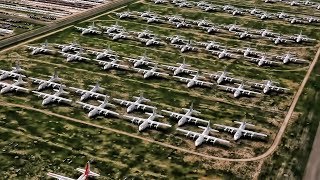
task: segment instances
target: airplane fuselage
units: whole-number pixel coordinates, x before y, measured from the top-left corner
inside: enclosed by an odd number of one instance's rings
[[[190,108],[185,114],[185,115],[180,118],[178,122],[178,126],[180,126],[186,123],[187,119],[187,117],[192,115],[192,111]]]
[[[226,72],[224,72],[218,77],[217,82],[217,84],[221,84],[223,82],[226,77]]]
[[[185,65],[181,64],[174,72],[173,74],[176,75],[180,74],[181,72],[182,74],[182,71],[185,67]]]
[[[142,103],[143,100],[140,98],[138,99],[129,106],[128,105],[127,112],[128,113],[129,113],[136,109],[137,109],[138,105]]]
[[[240,127],[239,127],[234,135],[234,140],[236,141],[242,137],[242,130],[244,130],[246,125],[244,124],[246,123],[241,123]]]
[[[144,130],[149,126],[149,122],[154,120],[156,116],[155,115],[151,115],[148,119],[146,119],[143,123],[139,125],[139,131],[143,131]]]
[[[205,136],[209,135],[210,130],[208,127],[199,135],[200,136],[196,139],[195,144],[196,147],[202,144],[204,140]]]
[[[99,88],[95,87],[91,89],[90,92],[88,92],[85,93],[81,96],[80,101],[83,101],[89,98],[90,94],[91,91],[92,92],[94,93],[98,91],[98,89]]]

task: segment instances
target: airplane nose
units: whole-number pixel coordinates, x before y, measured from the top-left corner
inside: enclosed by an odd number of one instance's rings
[[[141,132],[143,129],[144,131],[144,128],[140,126],[139,125],[139,129],[137,129]]]
[[[125,112],[129,113],[133,110],[131,108],[127,108],[127,111]]]
[[[195,146],[198,147],[201,143],[199,141],[195,141]]]
[[[184,123],[185,122],[179,121],[178,122],[178,126],[182,126]]]
[[[88,117],[91,118],[93,117],[93,114],[90,112],[89,111]]]
[[[82,96],[81,95],[80,101],[83,101],[85,98]]]

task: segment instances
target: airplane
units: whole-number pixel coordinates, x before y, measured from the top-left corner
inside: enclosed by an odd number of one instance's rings
[[[246,31],[240,32],[235,32],[235,35],[238,35],[240,39],[251,38],[254,36],[251,34],[250,33],[247,29]]]
[[[1,28],[0,29],[0,34],[13,34],[14,31],[12,30]]]
[[[164,16],[164,18],[168,20],[169,23],[176,22],[180,22],[184,20],[186,18],[181,17],[183,16],[177,15],[170,15],[168,16]]]
[[[274,16],[270,13],[265,12],[261,14],[256,14],[254,15],[258,17],[262,20],[271,19],[273,19]]]
[[[293,16],[286,13],[282,12],[279,12],[275,14],[279,19],[283,19],[288,18]]]
[[[170,36],[166,37],[166,40],[169,40],[171,44],[183,43],[187,42],[183,36],[177,35],[173,35],[175,36]]]
[[[147,28],[142,31],[138,32],[132,32],[137,35],[139,35],[136,37],[141,38],[151,38],[155,36],[155,34]]]
[[[300,34],[294,34],[294,35],[289,37],[289,39],[293,40],[297,43],[306,42],[317,41],[314,39],[306,37],[308,36],[302,35],[302,31],[301,30]]]
[[[118,19],[130,18],[134,18],[135,17],[132,13],[131,11],[127,11],[123,12],[117,13],[115,14],[120,18]]]
[[[153,37],[149,39],[147,38],[138,38],[139,40],[140,41],[144,43],[145,43],[146,46],[157,45],[166,45],[158,39],[159,38]]]
[[[200,1],[198,2],[193,2],[195,3],[197,7],[205,7],[210,5],[212,5],[205,1]]]
[[[319,23],[320,21],[320,19],[315,17],[310,16],[308,17],[307,17],[302,18],[310,23],[314,23],[313,22]]]
[[[245,28],[243,28],[238,25],[237,26],[235,22],[234,24],[231,24],[223,26],[223,27],[229,31],[230,32],[237,31],[241,31]]]
[[[292,0],[293,1],[282,1],[285,3],[290,5],[291,6],[299,6],[300,4],[300,2]]]
[[[108,36],[112,37],[112,40],[124,39],[128,39],[132,37],[127,33],[128,32],[122,31],[119,33],[109,33]]]
[[[305,24],[305,22],[301,19],[297,17],[292,17],[288,18],[283,19],[289,22],[289,23],[294,24],[298,23],[301,24]]]
[[[129,118],[133,124],[134,123],[135,123],[139,125],[138,131],[139,129],[140,133],[142,131],[149,127],[149,128],[154,127],[157,129],[159,126],[164,127],[171,127],[171,125],[165,123],[161,123],[154,120],[157,118],[163,118],[163,116],[156,113],[156,109],[153,109],[153,113],[146,113],[148,112],[144,113],[150,116],[146,119],[141,118],[137,117],[129,116],[125,115],[124,117]]]
[[[40,84],[39,85],[37,89],[39,91],[48,87],[52,87],[54,88],[62,86],[62,85],[57,83],[58,81],[59,83],[62,79],[58,77],[57,71],[55,70],[53,75],[48,77],[51,79],[47,80],[44,80],[30,77],[32,78],[29,79],[33,80],[33,84],[34,83]]]
[[[245,14],[242,10],[235,8],[231,10],[226,10],[226,12],[227,12],[233,15],[233,16],[240,15],[244,15]]]
[[[179,22],[172,22],[170,23],[176,26],[176,28],[187,27],[185,28],[192,27],[192,25],[186,22],[185,19]]]
[[[167,0],[151,0],[155,3],[153,4],[164,4],[168,2]]]
[[[180,66],[175,66],[161,65],[168,69],[172,71],[173,71],[173,75],[177,75],[181,73],[185,73],[189,74],[191,73],[195,73],[198,71],[192,70],[186,68],[191,66],[185,63],[185,59],[183,59],[183,63],[176,63]]]
[[[233,134],[234,132],[234,140],[236,141],[242,137],[243,136],[250,136],[252,139],[254,136],[259,137],[267,137],[267,135],[260,133],[252,132],[254,131],[245,130],[246,126],[255,126],[252,124],[250,124],[246,122],[233,121],[236,123],[241,125],[237,128],[223,125],[217,124],[213,124],[216,126],[224,130],[225,131],[229,132]]]
[[[220,9],[210,4],[209,4],[205,6],[198,6],[199,8],[206,12],[217,11]]]
[[[162,23],[166,22],[159,17],[160,16],[155,15],[151,17],[143,17],[142,19],[146,21],[148,24],[153,23]]]
[[[206,42],[199,42],[198,44],[206,48],[204,49],[208,51],[210,50],[215,49],[220,49],[221,45],[219,45],[220,43],[213,41],[210,41]]]
[[[89,160],[86,164],[85,169],[77,168],[76,170],[82,173],[84,173],[76,180],[85,180],[89,178],[87,177],[99,177],[100,175],[91,171],[90,169],[90,165]],[[59,180],[74,180],[74,179],[60,175],[52,173],[51,174],[50,172],[46,174],[49,176],[55,178]]]
[[[213,144],[217,142],[218,143],[226,145],[230,144],[230,142],[229,141],[214,137],[209,135],[210,132],[220,132],[216,130],[211,128],[210,125],[210,123],[208,123],[207,127],[199,126],[198,127],[204,130],[203,131],[202,133],[199,133],[182,129],[181,128],[177,128],[177,131],[179,131],[183,133],[188,137],[188,136],[194,138],[192,139],[196,139],[195,141],[195,145],[196,147],[200,146],[203,142],[208,142],[213,143]]]
[[[196,85],[201,86],[207,86],[209,87],[213,85],[213,83],[202,81],[197,79],[201,78],[205,78],[204,77],[200,76],[198,72],[194,75],[192,74],[190,75],[194,77],[192,78],[188,78],[177,76],[172,76],[179,79],[180,81],[185,82],[187,83],[187,87],[190,88]]]
[[[111,50],[110,45],[109,45],[108,49],[103,49],[103,51],[102,52],[98,51],[90,50],[87,50],[91,53],[95,55],[96,55],[96,59],[98,60],[107,59],[114,58],[118,55],[115,54],[115,51]]]
[[[267,29],[260,29],[262,30],[258,30],[257,33],[261,35],[261,37],[274,36],[278,36],[281,34],[275,33],[274,33],[270,31]]]
[[[281,33],[279,36],[275,37],[269,37],[268,39],[274,42],[275,45],[282,43],[286,43],[291,41],[289,39],[285,39],[285,38],[281,36]]]
[[[99,92],[105,89],[103,88],[101,88],[99,84],[100,83],[96,83],[96,85],[92,86],[94,85],[89,85],[89,87],[93,88],[90,90],[86,90],[73,87],[70,87],[70,89],[75,91],[77,93],[81,95],[80,101],[84,101],[88,99],[89,98],[94,98],[98,99],[101,98],[105,98],[106,96],[102,94],[98,93]]]
[[[212,22],[211,22],[207,20],[206,19],[205,17],[204,19],[200,20],[191,21],[199,27],[208,27],[212,25]]]
[[[265,3],[272,3],[281,2],[283,0],[264,0]]]
[[[238,82],[242,80],[234,78],[233,78],[227,75],[233,74],[229,72],[228,73],[225,69],[224,71],[217,71],[217,73],[213,74],[207,73],[205,73],[211,77],[209,78],[215,79],[217,83],[217,84],[221,84],[221,83],[226,81],[229,82],[236,82],[234,81]]]
[[[100,27],[106,31],[104,33],[108,34],[111,33],[119,33],[123,31],[124,29],[124,27],[119,25],[118,22],[117,20],[116,23],[110,26],[102,26]]]
[[[58,47],[59,48],[61,49],[61,52],[76,51],[81,49],[81,47],[75,40],[75,38],[72,43],[66,44],[67,45],[56,44]]]
[[[234,83],[240,86],[236,87],[238,88],[222,85],[218,85],[218,87],[219,87],[227,91],[228,91],[232,92],[234,97],[236,98],[243,94],[246,95],[258,95],[262,94],[254,91],[253,91],[242,89],[244,88],[244,84],[242,83],[240,84]]]
[[[173,44],[174,47],[180,49],[180,50],[182,53],[188,51],[197,51],[198,49],[191,44],[191,40],[189,40],[189,42],[185,44],[181,45],[175,44]]]
[[[142,93],[141,93],[139,97],[134,96],[132,97],[136,100],[134,101],[130,101],[114,98],[113,100],[121,105],[123,105],[127,106],[126,112],[129,113],[137,109],[141,109],[143,110],[147,109],[151,110],[155,109],[155,107],[143,104],[141,103],[146,102],[150,102],[150,99],[145,98]]]
[[[231,10],[236,9],[234,6],[228,5],[223,5],[222,8],[223,11]]]
[[[259,9],[257,9],[256,7],[252,9],[248,9],[247,12],[248,12],[252,15],[254,15],[263,13],[263,11]]]
[[[255,52],[252,48],[248,47],[247,48],[241,49],[237,49],[237,52],[239,52],[243,53],[243,56],[246,57],[251,56],[249,55],[258,56],[262,54],[263,53],[256,51]]]
[[[206,33],[210,33],[208,34],[212,33],[216,33],[221,31],[222,30],[214,26],[209,26],[211,27],[200,27],[208,32]]]
[[[183,108],[182,108],[185,113],[185,114],[176,113],[171,111],[163,110],[161,111],[170,114],[170,117],[174,117],[175,119],[179,119],[178,122],[178,126],[181,126],[187,122],[194,122],[196,124],[198,122],[205,123],[209,123],[209,121],[204,120],[194,117],[192,117],[192,114],[200,114],[200,112],[193,109],[193,104],[192,102],[189,109]]]
[[[118,116],[119,114],[119,113],[109,110],[105,109],[105,107],[115,107],[115,105],[110,103],[109,102],[109,96],[105,96],[105,97],[104,101],[97,100],[100,104],[101,105],[97,106],[85,103],[79,101],[75,102],[83,106],[83,109],[87,109],[89,110],[88,117],[91,118],[95,117],[96,116],[101,114],[105,116],[109,115]]]
[[[137,59],[133,58],[126,58],[125,56],[125,59],[128,59],[129,62],[133,63],[133,67],[138,67],[144,65],[155,65],[155,63],[150,61],[152,59],[146,56],[146,51],[143,56],[138,56],[138,58]]]
[[[307,6],[308,5],[314,5],[316,3],[308,0],[303,0],[305,1],[300,1],[303,5]]]
[[[119,62],[123,62],[117,58],[110,58],[111,61],[106,61],[96,60],[92,60],[98,62],[98,64],[103,65],[103,69],[106,70],[108,70],[112,68],[123,69],[129,69],[129,67],[128,66],[119,64]]]
[[[134,68],[134,70],[138,71],[139,73],[142,72],[144,79],[146,79],[152,76],[158,76],[156,77],[165,76],[169,76],[169,74],[165,73],[157,72],[155,71],[159,68],[157,68],[157,64],[155,64],[151,69],[147,70],[138,68]]]
[[[13,66],[11,71],[1,70],[0,71],[0,80],[3,80],[8,78],[11,77],[15,78],[20,76],[25,77],[27,76],[19,74],[24,71],[20,66],[18,62],[17,61],[15,66],[14,68]]]
[[[264,80],[264,83],[263,84],[259,83],[253,83],[252,87],[261,88],[263,89],[263,93],[266,94],[270,91],[274,91],[279,92],[289,91],[289,89],[280,87],[273,85],[277,82],[274,82],[270,80]]]
[[[53,94],[49,94],[36,91],[31,91],[34,93],[39,97],[41,97],[43,98],[42,105],[44,106],[50,103],[54,102],[58,102],[58,103],[62,102],[67,104],[71,104],[72,100],[66,98],[60,97],[61,95],[66,94],[70,94],[66,92],[63,89],[64,86],[62,84],[59,88],[59,90],[54,89],[52,90],[57,91]]]
[[[147,11],[141,12],[137,12],[138,16],[139,14],[141,18],[142,16],[142,18],[145,17],[152,17],[156,15],[156,14],[150,11],[150,6]]]
[[[301,59],[295,58],[294,55],[290,54],[291,53],[287,53],[285,54],[280,56],[276,56],[276,59],[278,59],[282,60],[284,64],[286,64],[290,62],[301,63],[308,63],[308,61]]]
[[[60,52],[62,55],[62,56],[66,57],[66,61],[68,62],[75,61],[81,61],[85,60],[89,61],[91,59],[81,56],[84,54],[82,49],[81,49],[77,52],[75,53],[77,54],[75,54]]]
[[[181,2],[174,3],[174,5],[180,8],[184,7],[191,8],[194,6],[189,2],[185,1],[183,1]]]
[[[228,52],[227,48],[223,49],[222,51],[210,50],[209,50],[212,54],[217,55],[219,59],[226,58],[239,58],[239,56]]]
[[[249,57],[248,61],[249,59],[249,61],[257,63],[258,66],[269,65],[280,65],[281,63],[274,61],[268,60],[266,56],[267,55],[262,55],[261,57],[257,58],[251,58]]]
[[[83,35],[88,34],[99,34],[103,33],[99,30],[98,29],[95,25],[93,21],[92,24],[92,25],[86,27],[88,28],[79,27],[75,26],[76,29],[80,31],[81,31],[82,36]]]
[[[27,46],[28,49],[32,50],[31,55],[34,55],[42,53],[52,53],[55,51],[48,49],[48,44],[47,39],[43,45],[42,43],[40,47],[31,46]]]
[[[18,80],[14,80],[14,83],[13,84],[9,84],[4,82],[0,82],[0,85],[2,89],[1,88],[0,94],[2,94],[13,91],[19,92],[23,92],[27,93],[30,91],[26,88],[21,87],[21,85],[25,84],[28,82],[24,82],[22,79],[22,78],[21,74],[18,78]]]

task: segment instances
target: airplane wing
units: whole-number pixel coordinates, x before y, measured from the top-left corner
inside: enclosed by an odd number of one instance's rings
[[[183,68],[182,71],[183,72],[188,74],[193,73],[197,73],[199,71],[188,69]]]
[[[90,97],[101,98],[105,98],[106,96],[102,94],[95,92],[90,91],[77,88],[73,87],[68,87],[73,90],[77,93],[82,95],[86,93],[89,93],[90,95]]]
[[[157,128],[159,126],[167,127],[171,127],[172,126],[168,124],[155,121],[148,120],[150,121],[148,121],[149,123],[150,128],[152,126],[153,126]],[[129,119],[134,123],[138,124],[139,125],[143,123],[143,122],[147,120],[145,119],[140,118],[136,117],[130,116],[125,115],[125,117]]]
[[[234,92],[237,88],[232,87],[223,85],[218,85],[219,87],[227,91]]]
[[[111,66],[116,68],[120,68],[124,69],[129,68],[128,66],[114,63],[112,63]]]
[[[52,82],[45,80],[39,79],[30,77],[31,81],[32,79],[34,83],[40,84],[44,83],[48,83],[48,86],[56,87],[60,87],[62,85],[54,82]]]
[[[265,87],[265,84],[258,83],[254,83],[253,85],[254,87],[263,88]]]
[[[31,91],[36,94],[37,94],[38,97],[42,97],[44,99],[50,96],[54,97],[52,99],[52,101],[54,101],[67,103],[71,103],[72,101],[72,100],[65,98],[57,96],[56,96],[49,94],[44,93],[36,91]]]
[[[200,85],[205,85],[210,86],[214,84],[212,83],[199,80],[194,80],[195,82],[195,84]]]
[[[139,72],[142,72],[144,74],[148,72],[149,70],[142,69],[138,68],[132,68],[135,70]]]
[[[51,95],[49,94],[48,94],[36,91],[31,91],[34,93],[39,97],[42,97],[43,99],[48,97]]]
[[[285,88],[284,88],[276,86],[272,86],[269,88],[275,91],[288,91],[291,89]]]
[[[258,133],[252,131],[246,130],[241,130],[241,132],[242,132],[244,136],[248,136],[255,137],[253,136],[267,137],[267,135],[266,134]]]
[[[168,69],[172,71],[176,71],[174,70],[178,69],[178,67],[165,65],[161,65],[167,69]]]
[[[80,31],[83,31],[87,29],[85,28],[79,27],[75,26],[76,29]]]
[[[29,92],[29,90],[25,88],[11,84],[3,83],[5,82],[0,82],[0,86],[3,87],[10,87],[10,90],[13,91],[28,92]]]
[[[0,70],[0,74],[6,74],[11,77],[19,77],[20,76],[25,77],[27,76],[16,73],[8,71],[2,70]]]
[[[240,90],[242,94],[250,95],[251,94],[255,94],[257,95],[262,94],[254,91],[246,90],[242,89],[243,90]]]
[[[52,173],[47,173],[48,176],[55,178],[59,180],[76,180],[74,179],[60,175]]]
[[[79,103],[77,104],[83,105],[81,106],[85,109],[88,109],[90,111],[96,108],[97,106],[92,105],[78,101],[75,103]]]
[[[221,144],[227,144],[231,143],[229,141],[218,138],[212,136],[204,135],[204,141],[207,142],[208,142],[208,141],[213,143],[217,142]],[[190,137],[194,139],[198,137],[201,134],[196,132],[195,132],[182,129],[178,128],[177,129],[177,130],[183,133],[188,137]]]
[[[39,48],[37,47],[31,46],[27,46],[28,49],[33,50]]]
[[[135,102],[120,99],[114,98],[113,99],[113,100],[121,105],[129,106]]]
[[[213,124],[216,126],[224,130],[224,131],[228,131],[232,133],[235,133],[236,132],[238,128],[233,127],[229,126],[222,125],[218,124]]]
[[[184,82],[188,82],[192,80],[193,79],[187,78],[186,78],[178,76],[172,76],[176,78],[177,78],[181,81]]]
[[[165,73],[157,72],[153,72],[153,75],[158,76],[162,75],[163,76],[169,76],[169,74]]]
[[[199,133],[190,131],[179,128],[178,128],[175,130],[182,132],[183,133],[188,137],[196,138],[201,134]]]
[[[190,121],[193,122],[197,123],[199,120],[199,122],[208,123],[208,121],[200,119],[200,118],[193,117],[191,116],[187,116],[183,114],[173,112],[165,110],[161,110],[164,112],[170,114],[170,117],[175,117],[173,118],[179,119],[183,117],[187,117],[186,118],[189,123]]]

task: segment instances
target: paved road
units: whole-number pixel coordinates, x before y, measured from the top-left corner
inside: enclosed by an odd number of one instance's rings
[[[74,22],[94,16],[103,12],[121,5],[124,4],[134,1],[135,0],[111,0],[110,2],[101,6],[98,6],[82,13],[76,14],[67,18],[54,22],[46,26],[18,35],[8,38],[5,39],[0,41],[0,50],[12,45],[16,44],[18,43],[40,35],[65,26],[74,23]]]
[[[319,180],[320,178],[320,124],[319,124],[317,132],[313,145],[311,153],[309,157],[309,159],[305,172],[303,180]]]

